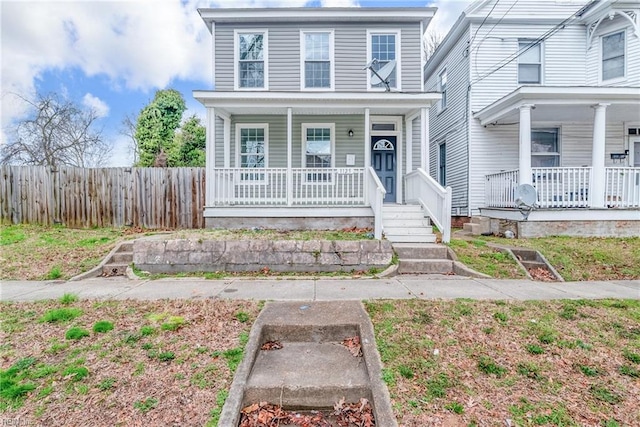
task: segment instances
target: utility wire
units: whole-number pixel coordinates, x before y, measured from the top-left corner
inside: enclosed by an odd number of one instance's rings
[[[471,47],[479,31],[485,23],[499,2],[499,0],[496,0],[493,6],[486,16],[484,18],[480,25],[476,30],[469,44]]]

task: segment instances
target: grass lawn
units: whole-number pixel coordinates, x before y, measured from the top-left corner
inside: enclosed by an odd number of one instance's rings
[[[109,301],[105,302],[77,301],[73,295],[66,295],[59,300],[34,303],[2,303],[0,317],[0,417],[4,420],[21,420],[22,425],[127,426],[138,425],[163,426],[170,425],[215,426],[233,377],[233,373],[241,360],[251,324],[257,315],[260,304],[252,302],[210,300],[204,301]]]
[[[378,348],[384,365],[383,378],[388,385],[399,424],[406,426],[505,426],[508,419],[515,426],[551,425],[556,426],[640,426],[640,300],[626,300],[529,302],[427,301],[371,301],[366,306],[374,324]]]

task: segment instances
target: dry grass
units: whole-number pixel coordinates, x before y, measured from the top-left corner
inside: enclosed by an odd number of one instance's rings
[[[402,426],[506,426],[507,421],[516,426],[541,425],[574,426],[625,426],[640,425],[640,378],[640,301],[633,300],[526,302],[422,301],[368,302],[367,307],[375,327],[377,343],[385,367],[383,377],[388,384],[397,416]]]
[[[259,310],[258,303],[213,300],[201,301],[160,301],[150,302],[128,301],[90,302],[66,298],[67,306],[60,301],[2,304],[0,342],[0,381],[4,381],[0,397],[0,409],[2,419],[20,420],[27,425],[121,426],[214,425],[231,382],[235,367],[241,358],[248,331]],[[47,322],[40,321],[46,312],[61,308],[79,309],[83,313],[71,321]],[[65,338],[66,331],[75,326],[90,331],[90,337],[75,340]],[[92,331],[97,321],[111,321],[115,328],[103,333]],[[20,395],[20,388],[30,386],[34,389]]]

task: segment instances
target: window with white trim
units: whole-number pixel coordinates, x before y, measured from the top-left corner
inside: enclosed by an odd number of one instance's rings
[[[618,78],[623,78],[625,75],[625,31],[621,31],[616,33],[610,34],[602,37],[602,81]]]
[[[399,46],[400,32],[370,33],[370,56],[369,60],[376,60],[372,65],[373,70],[378,71],[391,61],[396,61],[396,66],[388,76],[389,86],[392,88],[399,88],[398,74],[399,56]],[[376,84],[370,84],[370,88],[385,88],[384,82]],[[376,76],[373,71],[369,70],[370,75],[370,79]]]
[[[531,167],[559,167],[560,163],[559,130],[558,128],[540,128],[531,130]]]
[[[333,155],[334,147],[333,138],[335,125],[331,124],[302,124],[304,157],[303,160],[304,167],[318,169],[333,167]],[[331,174],[315,171],[307,173],[306,182],[322,182],[331,180]]]
[[[440,101],[440,111],[444,110],[447,106],[447,71],[445,68],[439,75],[439,89],[441,93],[442,97]]]
[[[267,167],[268,137],[268,125],[238,124],[236,129],[237,135],[237,145],[238,161],[239,167],[246,169],[263,169]],[[264,178],[264,173],[258,173],[251,172],[242,174],[242,180],[260,180]]]
[[[542,84],[542,44],[533,40],[519,40],[518,71],[518,84]]]
[[[333,33],[324,31],[302,31],[301,36],[302,54],[303,62],[302,66],[303,78],[302,84],[304,89],[329,89],[333,88],[333,80],[332,76],[333,62]]]
[[[266,32],[236,32],[236,56],[237,74],[236,76],[238,88],[266,88],[267,74],[267,67],[266,63],[267,51],[267,36]]]

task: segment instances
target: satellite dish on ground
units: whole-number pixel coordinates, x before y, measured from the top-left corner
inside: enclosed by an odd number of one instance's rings
[[[374,85],[384,84],[386,87],[386,91],[390,91],[389,81],[388,80],[391,74],[394,70],[396,66],[396,60],[392,60],[383,66],[378,70],[373,69],[373,65],[378,64],[379,60],[375,58],[367,64],[363,69],[370,69],[374,75],[371,78],[371,84]]]
[[[537,201],[537,194],[536,190],[532,185],[528,184],[521,184],[516,188],[515,193],[515,204],[522,214],[525,220],[527,220],[530,212],[533,210]]]

